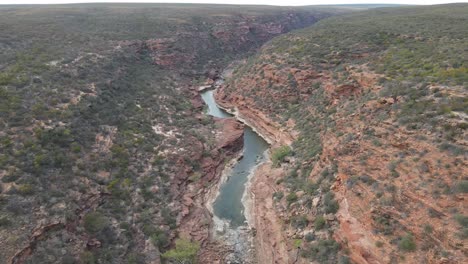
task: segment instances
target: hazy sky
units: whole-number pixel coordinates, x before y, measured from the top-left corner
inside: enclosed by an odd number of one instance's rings
[[[128,0],[96,0],[92,1],[82,0],[0,0],[0,4],[45,4],[91,2],[153,2],[176,3],[211,3],[234,4],[256,4],[279,5],[305,5],[328,4],[339,4],[362,3],[390,3],[413,4],[435,4],[459,2],[466,2],[468,1],[432,0],[258,0],[254,1],[250,0],[182,0],[168,0],[164,1],[146,0],[140,0],[136,1]]]

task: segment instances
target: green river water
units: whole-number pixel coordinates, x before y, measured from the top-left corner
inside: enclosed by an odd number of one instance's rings
[[[230,172],[227,181],[221,186],[219,195],[216,199],[213,206],[214,214],[221,219],[227,220],[230,224],[231,228],[235,228],[245,224],[244,207],[242,199],[249,176],[258,164],[264,161],[265,157],[264,153],[269,147],[268,143],[249,127],[245,125],[244,138],[243,158],[236,163]],[[208,108],[208,114],[216,117],[225,118],[232,116],[217,106],[213,96],[213,91],[209,90],[202,93],[202,97]]]

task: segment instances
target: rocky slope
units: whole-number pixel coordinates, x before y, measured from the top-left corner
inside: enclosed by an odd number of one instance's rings
[[[225,161],[232,158],[241,146],[241,128],[238,122],[214,120],[202,114],[203,107],[197,91],[198,86],[217,78],[217,72],[233,59],[244,56],[275,36],[344,11],[331,8],[289,8],[198,5],[116,4],[29,6],[1,6],[0,24],[0,263],[161,263],[161,253],[173,247],[175,238],[184,237],[201,246],[199,257],[202,261],[217,259],[222,260],[224,247],[208,240],[211,217],[204,207],[206,197],[218,180]]]
[[[257,230],[258,258],[273,263],[350,263],[466,263],[467,195],[466,91],[468,71],[466,47],[468,32],[466,28],[468,8],[466,4],[413,8],[380,9],[324,20],[311,27],[276,38],[265,45],[258,54],[240,65],[217,94],[220,104],[237,112],[277,145],[291,145],[293,151],[283,152],[282,148],[274,147],[272,151],[273,163],[262,165],[254,178],[251,189],[254,205],[252,209]]]

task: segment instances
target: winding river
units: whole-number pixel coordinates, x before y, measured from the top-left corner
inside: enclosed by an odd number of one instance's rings
[[[244,207],[242,199],[249,176],[258,164],[264,161],[265,157],[264,153],[269,147],[268,143],[249,127],[245,126],[243,139],[244,141],[243,158],[238,161],[233,167],[225,183],[221,186],[220,191],[213,205],[213,209],[215,216],[228,222],[232,230],[246,225],[246,218],[244,212]],[[213,90],[209,90],[202,93],[202,98],[209,108],[207,114],[221,118],[234,117],[218,107],[214,99]]]

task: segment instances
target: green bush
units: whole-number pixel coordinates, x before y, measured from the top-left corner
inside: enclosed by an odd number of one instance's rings
[[[289,193],[286,197],[286,200],[288,203],[289,204],[296,202],[298,199],[298,198],[295,192],[293,192]]]
[[[161,249],[167,246],[169,242],[168,236],[167,235],[163,230],[157,229],[151,236],[151,240],[154,245]]]
[[[456,214],[454,218],[455,218],[455,219],[461,226],[465,228],[468,227],[468,216],[465,216],[460,214]]]
[[[405,252],[411,252],[416,250],[416,244],[411,234],[408,234],[401,238],[398,244],[399,249]]]
[[[426,224],[423,229],[426,234],[429,234],[433,232],[433,228],[432,225],[428,224]]]
[[[293,241],[294,247],[295,248],[300,248],[302,244],[302,240],[300,239],[296,239]]]
[[[1,217],[0,220],[0,227],[4,227],[9,226],[12,224],[11,220],[6,217]]]
[[[278,148],[277,148],[272,151],[272,156],[271,158],[274,166],[279,166],[280,163],[283,162],[286,157],[292,154],[292,149],[288,146],[283,146]]]
[[[306,217],[304,216],[294,216],[291,221],[291,225],[295,228],[299,229],[303,229],[308,225],[308,221]]]
[[[30,184],[23,184],[19,186],[17,191],[18,191],[19,194],[25,196],[30,195],[34,193],[34,189],[32,185]]]
[[[200,248],[199,244],[190,241],[185,239],[177,239],[175,243],[176,243],[176,248],[168,251],[163,254],[163,258],[167,259],[176,263],[184,264],[195,263],[196,261],[196,256]]]
[[[325,226],[326,222],[325,218],[323,216],[319,216],[315,219],[314,224],[315,229],[319,230],[323,228]]]
[[[463,181],[459,181],[456,185],[455,187],[457,191],[457,192],[464,193],[468,193],[468,180],[461,180]]]
[[[334,199],[334,194],[330,191],[325,195],[324,200],[325,212],[334,214],[338,211],[339,207],[339,206],[338,202]]]
[[[96,264],[97,262],[95,257],[92,252],[88,251],[84,251],[80,256],[80,262],[84,264]]]
[[[304,238],[306,238],[304,239],[308,242],[312,242],[311,241],[315,240],[315,236],[314,233],[310,232],[311,233],[307,233]]]
[[[321,263],[337,263],[337,257],[340,246],[335,240],[319,240],[318,242],[313,244],[301,251],[302,256]]]
[[[81,151],[81,147],[78,143],[74,142],[71,144],[71,148],[72,152],[77,153],[79,153]]]
[[[455,217],[455,219],[458,223],[461,226],[458,234],[457,235],[462,239],[467,239],[468,237],[468,216],[465,216],[460,214],[456,214]]]
[[[458,234],[457,235],[462,239],[468,239],[468,228],[462,228]]]
[[[273,194],[273,199],[278,200],[280,200],[284,197],[284,193],[282,191],[278,191]]]
[[[84,226],[86,230],[90,233],[94,234],[102,230],[109,225],[109,222],[107,217],[98,212],[92,212],[87,214],[84,218]]]
[[[340,256],[338,263],[339,264],[350,264],[352,263],[349,257],[347,256]]]
[[[137,252],[135,253],[130,253],[127,258],[127,263],[130,264],[141,264],[146,263],[145,260],[145,255],[142,253]]]

